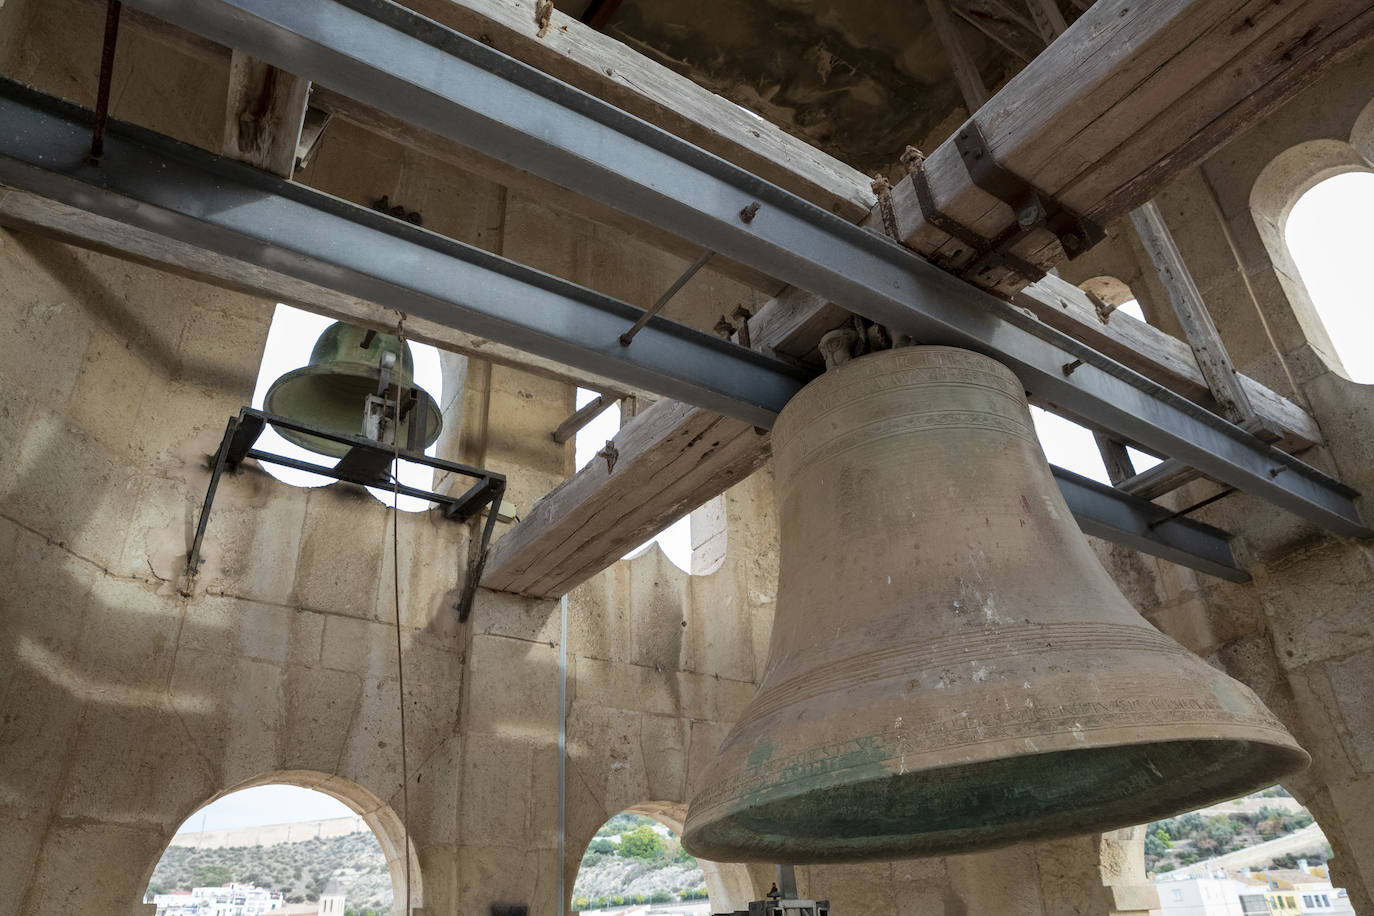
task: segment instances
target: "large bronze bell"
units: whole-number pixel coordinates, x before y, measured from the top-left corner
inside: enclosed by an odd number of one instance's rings
[[[948,854],[1147,822],[1264,787],[1307,764],[1309,757],[1249,689],[1205,663],[1150,626],[1117,589],[1073,520],[1040,449],[1020,382],[1007,368],[981,355],[942,346],[888,350],[849,362],[813,381],[785,407],[772,433],[781,534],[780,583],[769,655],[759,690],[701,778],[685,824],[684,847],[713,861],[826,862]]]
[[[416,403],[403,417],[399,431],[401,444],[407,444],[411,425],[419,415],[424,418],[424,448],[433,443],[442,431],[442,415],[431,394],[414,387],[414,365],[409,349],[397,336],[373,332],[337,321],[323,331],[314,346],[307,365],[282,375],[271,385],[264,399],[264,410],[311,425],[353,435],[363,435],[364,412],[368,395],[377,395],[384,371],[391,386],[415,393]],[[350,450],[348,445],[282,427],[278,430],[284,438],[313,452],[340,458]]]

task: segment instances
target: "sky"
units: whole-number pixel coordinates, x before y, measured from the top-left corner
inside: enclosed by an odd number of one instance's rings
[[[1374,253],[1374,172],[1348,172],[1323,181],[1302,197],[1291,211],[1285,229],[1288,245],[1316,310],[1329,333],[1346,375],[1356,382],[1374,383],[1374,285],[1368,281],[1369,264]]]
[[[228,795],[200,809],[179,828],[178,833],[194,833],[202,831],[279,824],[353,816],[354,812],[341,802],[324,793],[288,785],[271,785],[242,790]]]

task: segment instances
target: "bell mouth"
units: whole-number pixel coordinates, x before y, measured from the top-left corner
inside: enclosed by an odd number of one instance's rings
[[[376,394],[380,372],[375,367],[337,362],[329,365],[303,367],[284,374],[273,383],[264,399],[264,411],[345,435],[362,436],[363,406],[368,395]],[[317,454],[341,458],[351,449],[350,445],[274,425],[275,430],[288,441]],[[432,396],[416,386],[415,391],[419,402],[416,409],[425,411],[426,420],[424,448],[436,441],[442,429],[442,414]],[[399,436],[402,443],[407,442],[411,421],[408,417],[401,425]]]
[[[1068,749],[902,773],[883,768],[864,778],[856,773],[843,783],[816,787],[761,801],[700,824],[687,823],[683,838],[684,847],[695,856],[722,862],[834,863],[967,853],[1032,841],[1108,831],[1161,819],[1271,785],[1280,777],[1304,767],[1311,759],[1297,746],[1242,739],[1201,739]]]

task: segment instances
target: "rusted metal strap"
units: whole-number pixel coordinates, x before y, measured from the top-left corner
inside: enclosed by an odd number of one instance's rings
[[[1039,267],[1007,251],[1001,243],[1002,236],[991,240],[983,237],[966,225],[943,213],[937,208],[924,167],[924,156],[913,147],[908,147],[901,157],[909,171],[923,220],[968,247],[973,253],[972,259],[961,267],[945,267],[951,272],[964,278],[979,274],[994,266],[1002,266],[1032,281],[1042,278],[1045,274]]]
[[[1077,257],[1106,236],[1101,227],[998,163],[987,144],[985,136],[976,120],[970,119],[955,135],[955,144],[975,186],[1008,205],[1015,216],[1014,224],[992,241],[993,247],[1005,249],[1037,229],[1043,228],[1055,235],[1069,260]]]
[[[885,177],[879,176],[872,179],[871,188],[877,199],[881,220],[885,234],[895,241],[902,243],[891,198],[891,185]]]

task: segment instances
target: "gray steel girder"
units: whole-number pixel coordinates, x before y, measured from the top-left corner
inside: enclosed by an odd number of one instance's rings
[[[255,56],[656,225],[718,253],[811,292],[923,342],[965,347],[994,357],[1016,372],[1028,391],[1100,427],[1148,447],[1344,536],[1371,536],[1355,507],[1356,492],[993,296],[940,271],[891,240],[857,227],[756,176],[516,60],[386,0],[126,0],[130,5]]]
[[[107,129],[104,158],[97,168],[86,162],[93,113],[0,79],[0,222],[6,187],[41,196],[79,213],[63,222],[63,234],[71,240],[109,246],[105,232],[82,235],[94,220],[108,221],[302,279],[470,331],[523,345],[601,374],[644,382],[689,402],[768,423],[804,380],[791,367],[660,319],[653,320],[631,348],[621,347],[615,337],[638,309],[410,225],[139,128],[113,121]],[[1248,577],[1236,565],[1224,532],[1182,518],[1159,525],[1165,509],[1056,468],[1054,475],[1083,530],[1214,575],[1240,581]],[[650,332],[663,338],[644,366],[631,361]],[[660,347],[675,348],[671,367],[651,365]]]

